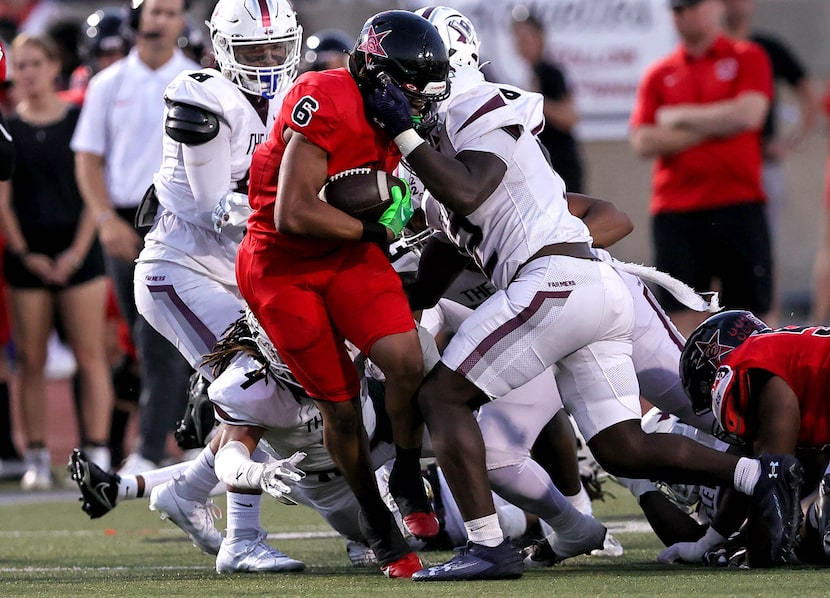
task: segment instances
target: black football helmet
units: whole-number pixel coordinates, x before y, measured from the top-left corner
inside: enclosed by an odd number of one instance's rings
[[[301,64],[301,71],[320,71],[345,65],[342,59],[347,58],[353,47],[353,38],[342,30],[336,29],[324,29],[307,36]]]
[[[374,88],[383,83],[387,78],[409,98],[429,103],[443,100],[449,96],[450,86],[448,78],[450,68],[447,50],[436,28],[424,18],[408,11],[392,10],[379,13],[365,22],[352,52],[353,71],[361,87]]]
[[[684,390],[691,400],[695,413],[700,414],[710,410],[712,405],[711,389],[723,357],[741,344],[752,334],[769,328],[766,324],[749,311],[739,310],[730,310],[713,315],[699,325],[686,342],[680,358],[680,377]]]
[[[125,20],[124,12],[121,7],[105,7],[94,12],[87,17],[81,29],[78,49],[81,60],[86,64],[93,64],[100,54],[114,52],[126,54],[129,49],[128,41],[124,34]]]

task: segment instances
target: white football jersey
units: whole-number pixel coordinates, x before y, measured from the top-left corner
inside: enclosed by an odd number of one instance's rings
[[[161,167],[154,177],[156,192],[161,207],[154,226],[146,237],[146,246],[139,261],[169,260],[206,274],[226,284],[236,284],[234,266],[238,243],[230,237],[214,232],[210,211],[199,207],[196,201],[183,162],[181,144],[165,134],[163,145],[163,158]],[[271,100],[265,123],[243,92],[216,70],[184,71],[166,88],[165,100],[200,107],[217,115],[221,126],[230,130],[230,178],[223,187],[216,189],[216,203],[229,191],[247,190],[247,178],[253,151],[257,145],[266,139],[282,101],[282,96]]]
[[[315,403],[304,392],[289,384],[259,375],[254,374],[260,370],[260,364],[253,358],[247,355],[239,355],[208,387],[208,397],[230,417],[229,423],[261,426],[266,429],[264,436],[279,457],[285,459],[298,450],[307,453],[301,468],[307,471],[326,471],[335,468],[323,444],[323,419]],[[361,386],[361,399],[363,406],[363,419],[368,435],[372,436],[376,427],[375,414],[365,381]]]
[[[484,81],[477,69],[458,69],[453,79],[451,96],[439,105],[435,118],[437,122],[430,134],[432,144],[443,154],[453,158],[464,150],[487,152],[499,156],[507,166],[506,174],[494,193],[473,212],[464,218],[454,214],[428,192],[424,193],[422,206],[430,225],[444,232],[454,245],[468,253],[497,288],[506,288],[520,266],[545,245],[557,243],[592,242],[587,227],[568,211],[564,183],[547,162],[532,131],[528,129],[526,120],[533,120],[532,104],[517,104],[522,110],[516,110],[500,91],[498,85]]]

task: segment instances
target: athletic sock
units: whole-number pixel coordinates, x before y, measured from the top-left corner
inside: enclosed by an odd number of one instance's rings
[[[490,547],[495,547],[501,544],[504,540],[504,536],[498,520],[498,516],[495,513],[487,516],[464,522],[464,524],[469,540],[474,543]]]
[[[260,518],[260,512],[261,494],[245,494],[229,491],[226,493],[227,499],[227,538],[234,538],[254,536],[261,530]]]
[[[733,476],[734,484],[735,489],[750,496],[754,491],[755,486],[760,478],[761,472],[761,467],[760,462],[756,459],[750,459],[742,456],[737,463]]]
[[[213,489],[219,481],[215,471],[215,456],[209,446],[204,448],[194,460],[190,462],[178,480],[177,491],[182,498],[203,502],[207,499]]]

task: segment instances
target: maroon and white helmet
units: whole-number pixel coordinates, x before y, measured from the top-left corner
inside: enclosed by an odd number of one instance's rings
[[[219,0],[210,19],[207,23],[217,64],[222,74],[236,84],[244,92],[270,99],[288,88],[297,76],[302,44],[302,27],[298,24],[296,13],[288,0]]]
[[[472,22],[458,10],[444,6],[432,6],[419,9],[414,12],[429,21],[438,31],[448,52],[451,67],[455,69],[468,66],[475,68],[479,68],[479,55],[480,41]]]

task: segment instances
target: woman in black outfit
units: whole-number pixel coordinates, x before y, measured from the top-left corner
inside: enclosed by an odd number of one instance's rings
[[[0,183],[0,222],[7,244],[4,262],[12,309],[12,325],[20,382],[20,399],[22,422],[27,444],[26,458],[27,470],[21,481],[23,489],[43,489],[52,486],[50,457],[45,438],[47,415],[44,375],[47,343],[56,310],[63,324],[66,339],[76,358],[80,378],[82,422],[94,460],[106,470],[110,465],[106,448],[113,398],[109,369],[104,349],[104,316],[107,290],[102,251],[95,236],[94,224],[84,209],[74,176],[74,157],[69,144],[80,110],[61,101],[54,88],[60,65],[57,50],[50,38],[22,34],[14,40],[11,49],[17,107],[8,124],[16,152],[16,167],[10,183]]]

